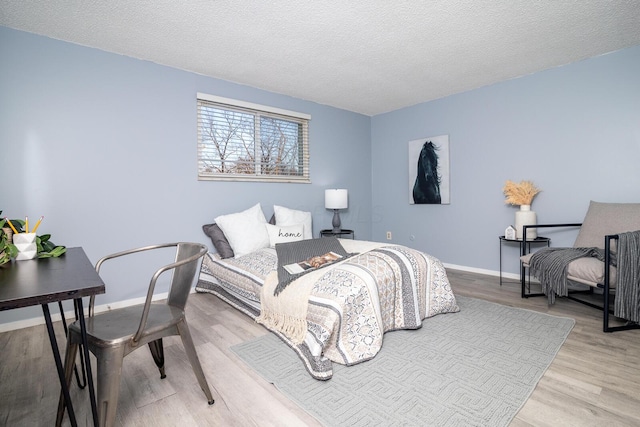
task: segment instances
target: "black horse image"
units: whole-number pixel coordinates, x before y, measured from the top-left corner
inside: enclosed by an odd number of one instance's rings
[[[440,183],[441,179],[437,172],[438,164],[438,156],[437,152],[438,148],[430,140],[423,144],[417,163],[417,175],[413,189],[413,198],[415,204],[441,204]]]

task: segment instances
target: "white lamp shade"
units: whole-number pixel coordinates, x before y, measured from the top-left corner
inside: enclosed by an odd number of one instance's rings
[[[325,209],[346,209],[348,206],[348,191],[345,189],[326,189],[325,192]]]

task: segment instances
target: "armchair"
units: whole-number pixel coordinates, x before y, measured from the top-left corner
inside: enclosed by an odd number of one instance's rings
[[[578,235],[572,248],[555,248],[543,249],[533,254],[527,252],[526,245],[522,245],[521,268],[521,296],[525,298],[546,295],[552,305],[556,295],[603,310],[603,332],[609,332],[640,328],[640,203],[602,203],[591,201],[588,211],[582,223],[544,224],[524,226],[523,231],[525,240],[527,229],[534,228],[580,227]],[[594,293],[594,289],[601,289],[603,296],[602,306],[577,297],[578,294]],[[542,293],[531,293],[526,271],[540,280]],[[609,326],[610,314],[628,321],[623,326]],[[613,309],[610,302],[614,300]]]

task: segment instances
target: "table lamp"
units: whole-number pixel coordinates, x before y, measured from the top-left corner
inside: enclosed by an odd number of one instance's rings
[[[326,189],[325,192],[325,209],[334,209],[334,214],[332,222],[333,229],[333,233],[341,233],[341,222],[339,214],[339,209],[346,209],[348,206],[348,189]]]

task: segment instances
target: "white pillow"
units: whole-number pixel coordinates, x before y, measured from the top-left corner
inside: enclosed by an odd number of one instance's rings
[[[275,244],[279,243],[283,243],[303,240],[303,224],[299,224],[288,226],[273,225],[268,223],[265,225],[269,235],[270,245],[271,247],[275,247]]]
[[[238,213],[219,216],[215,218],[215,222],[223,232],[233,250],[235,257],[239,257],[246,254],[253,252],[259,249],[269,247],[269,236],[265,228],[266,220],[259,203],[254,206],[244,211]]]
[[[303,224],[304,228],[303,231],[304,239],[313,239],[312,221],[312,217],[310,212],[289,209],[285,207],[274,205],[274,210],[276,222],[276,225],[289,226],[299,224]]]

